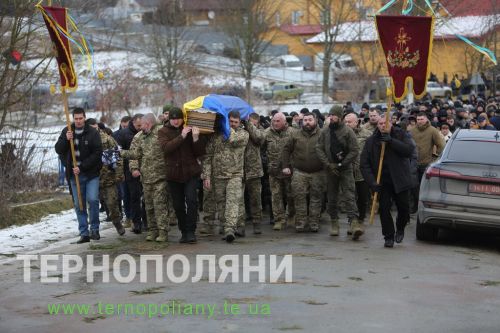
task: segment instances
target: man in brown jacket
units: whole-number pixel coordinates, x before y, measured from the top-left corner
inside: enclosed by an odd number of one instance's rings
[[[169,113],[169,121],[165,125],[158,133],[158,140],[164,155],[167,182],[173,202],[174,209],[178,220],[178,226],[181,232],[181,236],[180,243],[196,243],[196,239],[195,232],[196,228],[198,203],[197,200],[197,188],[198,180],[202,170],[197,158],[204,154],[204,146],[200,138],[199,128],[188,126],[184,127],[183,114],[182,110],[174,106]]]
[[[323,165],[316,153],[315,149],[321,131],[317,125],[317,121],[313,113],[306,113],[303,117],[303,128],[293,132],[284,148],[283,157],[283,174],[290,175],[293,173],[291,184],[296,213],[295,222],[295,228],[297,232],[311,231],[316,233],[319,229],[319,224],[321,213],[321,202],[325,186],[325,175],[323,169]],[[307,206],[307,196],[309,193],[309,210]],[[309,222],[308,219],[308,210],[309,212]]]

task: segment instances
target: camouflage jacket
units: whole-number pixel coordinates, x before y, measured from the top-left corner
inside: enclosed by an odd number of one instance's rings
[[[358,127],[354,129],[354,132],[356,136],[359,148],[359,151],[362,152],[366,141],[372,134],[370,131],[362,127]],[[353,163],[353,167],[354,177],[356,182],[364,180],[363,176],[360,170],[360,158],[361,154],[358,154],[357,158],[356,159]]]
[[[237,129],[238,130],[231,129],[230,135],[228,139],[224,140],[223,135],[219,134],[213,135],[206,148],[206,154],[202,164],[203,170],[202,179],[226,179],[238,177],[244,178],[244,164],[245,150],[248,142],[249,136],[247,132],[241,128]]]
[[[254,140],[250,137],[247,144],[245,152],[245,164],[244,168],[245,174],[245,179],[252,179],[259,178],[263,176],[263,169],[261,155],[261,146],[259,140]],[[257,128],[256,131],[262,131],[261,129]]]
[[[315,148],[320,135],[320,128],[316,127],[313,131],[307,132],[304,128],[293,132],[290,136],[289,140],[283,149],[283,166],[286,168],[291,168],[299,170],[303,172],[310,173],[318,172],[324,169],[321,161],[317,156]]]
[[[133,139],[129,150],[122,150],[121,154],[123,158],[127,158],[131,161],[129,163],[130,173],[138,169],[141,173],[141,182],[152,184],[166,179],[166,172],[165,161],[158,140],[158,132],[161,126],[156,124],[152,127],[150,132],[146,134],[142,131],[138,132]]]
[[[112,165],[107,165],[106,166],[104,162],[100,172],[100,187],[106,187],[114,185],[118,182],[123,180],[123,159],[118,159],[115,165],[115,169]],[[103,154],[106,154],[106,151],[111,151],[117,149],[117,144],[113,138],[103,131],[99,129],[99,132],[102,144]]]
[[[277,131],[272,128],[272,126],[263,131],[258,131],[254,125],[249,123],[248,126],[248,131],[252,140],[258,142],[264,146],[266,150],[268,159],[268,171],[270,175],[279,178],[287,178],[282,174],[283,164],[283,151],[285,146],[290,138],[292,132],[297,130],[287,126],[283,131]]]

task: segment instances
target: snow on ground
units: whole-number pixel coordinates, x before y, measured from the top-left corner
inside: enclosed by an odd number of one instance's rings
[[[61,242],[75,242],[79,236],[78,227],[75,211],[72,209],[56,214],[52,214],[45,217],[37,223],[20,226],[12,226],[4,229],[0,229],[0,244],[2,244],[0,258],[0,262],[5,258],[1,255],[12,254],[20,254],[29,253],[30,251],[50,248],[61,245]],[[100,229],[104,230],[113,226],[110,222],[101,222]],[[106,215],[100,214],[100,220],[104,221]]]

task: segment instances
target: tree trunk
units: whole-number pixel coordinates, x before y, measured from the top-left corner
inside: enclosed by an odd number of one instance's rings
[[[252,93],[251,86],[251,78],[247,78],[245,81],[245,85],[246,99],[247,103],[251,104]]]
[[[330,67],[330,61],[328,61],[325,57],[323,61],[323,68],[322,89],[322,102],[324,103],[328,103],[329,101],[329,87]]]

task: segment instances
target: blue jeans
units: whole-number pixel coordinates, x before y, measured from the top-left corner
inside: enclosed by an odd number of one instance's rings
[[[74,205],[78,221],[80,236],[89,236],[88,219],[90,220],[90,230],[99,230],[99,176],[89,179],[85,174],[80,174],[79,179],[83,208],[81,211],[79,208],[79,204],[75,179],[74,175],[71,175],[70,181],[72,189]],[[89,207],[89,215],[87,212],[87,203]]]

